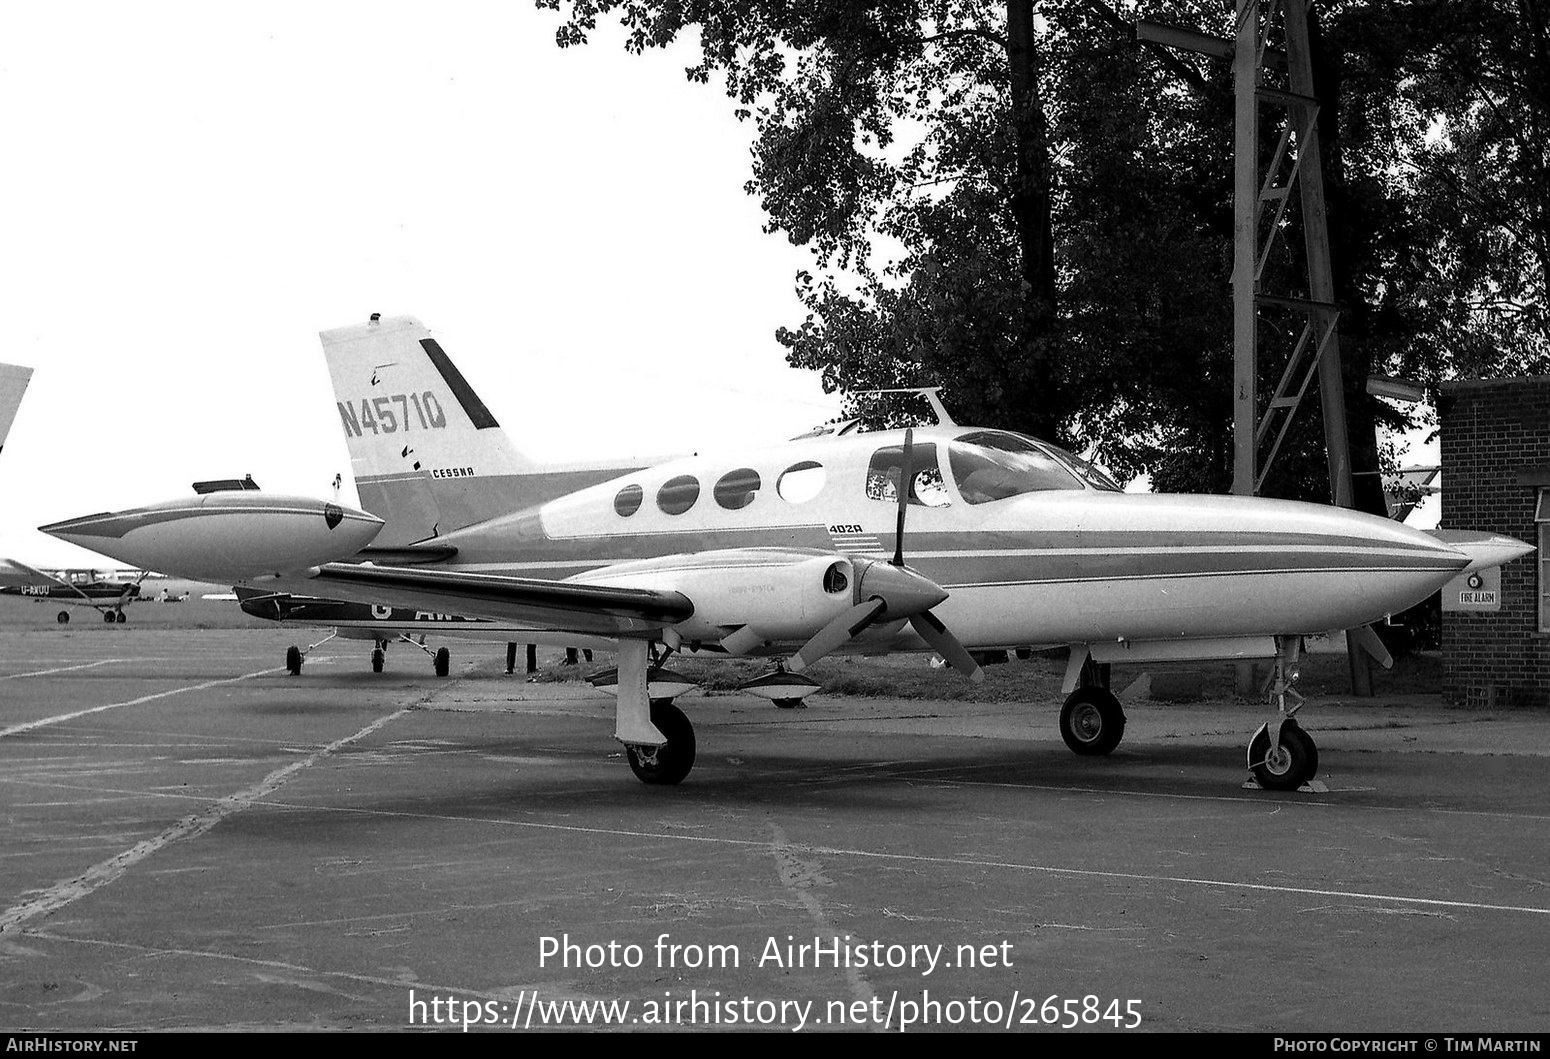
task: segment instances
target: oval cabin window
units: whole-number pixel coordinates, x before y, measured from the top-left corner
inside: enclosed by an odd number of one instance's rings
[[[660,510],[669,515],[680,515],[692,508],[697,500],[700,492],[700,484],[697,479],[689,475],[681,475],[670,479],[662,485],[657,494],[657,503]]]
[[[628,485],[619,491],[614,500],[614,506],[617,514],[622,517],[628,517],[637,512],[643,501],[644,490],[638,485]]]
[[[716,501],[723,509],[738,510],[750,505],[762,484],[759,474],[751,469],[744,468],[732,471],[721,477],[715,485],[714,494]]]

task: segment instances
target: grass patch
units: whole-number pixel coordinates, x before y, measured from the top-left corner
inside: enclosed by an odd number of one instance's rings
[[[927,655],[825,658],[807,671],[826,694],[855,697],[917,699],[992,703],[1060,700],[1066,661],[1062,654],[1043,654],[984,667],[985,682],[974,684],[950,669],[930,666]],[[1236,669],[1230,662],[1164,665],[1114,665],[1110,684],[1118,694],[1143,675],[1191,670],[1198,674],[1198,695],[1164,696],[1168,701],[1240,701],[1235,689]],[[733,694],[747,681],[771,669],[770,659],[721,659],[672,656],[667,667],[700,685],[707,694]],[[1398,661],[1393,671],[1374,670],[1375,695],[1428,694],[1441,689],[1441,654],[1423,652]],[[1306,696],[1349,696],[1350,687],[1345,655],[1314,655],[1303,658],[1298,689]],[[612,655],[599,652],[594,662],[568,666],[558,661],[542,665],[534,678],[541,682],[578,682],[615,665]],[[1258,670],[1262,678],[1269,663],[1261,663]],[[1241,701],[1260,701],[1258,692]]]

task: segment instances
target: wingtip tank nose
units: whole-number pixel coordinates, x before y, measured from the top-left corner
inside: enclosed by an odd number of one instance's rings
[[[40,531],[141,568],[202,580],[232,583],[263,575],[312,567],[322,562],[348,559],[367,545],[381,530],[384,522],[377,516],[330,501],[252,493],[226,492],[65,520],[40,527]]]
[[[1431,531],[1431,535],[1464,555],[1470,561],[1458,572],[1466,573],[1501,565],[1537,551],[1535,547],[1510,536],[1482,531],[1438,529]]]

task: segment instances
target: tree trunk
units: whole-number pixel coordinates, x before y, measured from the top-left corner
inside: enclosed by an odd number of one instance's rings
[[[1035,433],[1054,438],[1065,411],[1060,380],[1050,358],[1057,297],[1053,242],[1052,207],[1048,129],[1039,88],[1039,63],[1034,18],[1037,0],[1007,0],[1007,49],[1013,129],[1016,147],[1014,185],[1010,206],[1020,251],[1024,290],[1020,346],[1038,378],[1037,391],[1024,395],[1029,403],[1029,421]]]

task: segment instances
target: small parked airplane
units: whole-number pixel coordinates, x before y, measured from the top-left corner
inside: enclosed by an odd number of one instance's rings
[[[505,632],[520,637],[526,632],[518,627],[457,614],[310,597],[237,586],[235,591],[242,610],[253,616],[283,624],[332,628],[330,635],[306,648],[291,645],[286,652],[286,668],[292,675],[299,675],[306,655],[332,638],[368,640],[374,643],[370,658],[373,672],[384,671],[388,646],[395,643],[406,643],[431,654],[435,675],[445,677],[450,671],[450,651],[446,646],[432,651],[424,645],[426,634],[501,643],[512,640]]]
[[[104,577],[100,571],[87,569],[63,570],[56,573],[47,572],[13,560],[0,559],[0,595],[20,596],[40,600],[44,599],[71,606],[89,606],[100,612],[105,623],[124,623],[127,619],[123,609],[140,598],[142,574],[135,581]],[[58,624],[67,624],[70,620],[69,610],[59,610],[55,616]]]
[[[47,525],[43,531],[134,564],[255,589],[466,615],[517,624],[528,642],[614,648],[619,661],[615,732],[637,777],[648,783],[679,783],[694,765],[695,739],[691,723],[668,698],[653,696],[650,681],[671,653],[772,658],[772,678],[796,687],[811,664],[831,652],[934,651],[970,680],[984,678],[973,652],[1031,647],[1069,650],[1060,732],[1078,754],[1107,754],[1121,742],[1126,716],[1105,683],[1110,663],[1271,658],[1276,714],[1251,738],[1247,764],[1262,787],[1295,789],[1317,774],[1317,747],[1296,721],[1295,671],[1302,636],[1345,628],[1382,660],[1388,656],[1367,624],[1414,604],[1462,571],[1501,564],[1533,550],[1520,541],[1484,533],[1423,534],[1385,519],[1321,505],[1231,496],[1126,494],[1092,465],[1053,446],[1009,431],[941,425],[893,431],[837,433],[770,446],[688,456],[586,482],[515,459],[488,410],[420,322],[373,317],[368,324],[323,333],[366,512],[323,501],[229,491]]]

